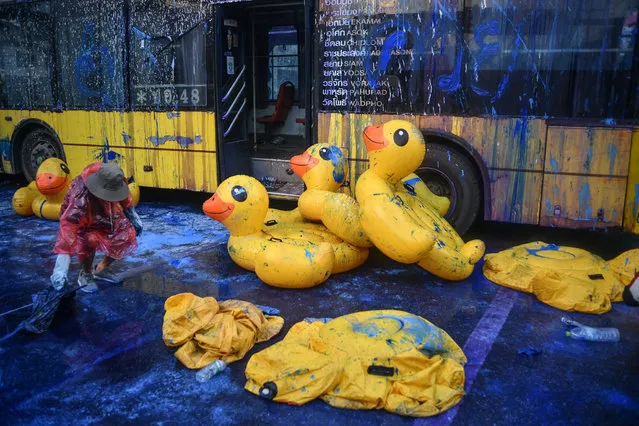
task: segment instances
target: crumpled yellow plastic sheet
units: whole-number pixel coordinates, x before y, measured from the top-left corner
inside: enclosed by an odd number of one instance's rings
[[[220,359],[228,363],[240,360],[256,343],[268,340],[280,331],[284,323],[283,318],[276,316],[266,316],[259,308],[248,302],[237,300],[229,300],[219,303],[212,297],[202,298],[190,293],[181,293],[168,298],[165,303],[165,314],[163,324],[163,340],[167,346],[179,347],[175,355],[187,368],[198,369]]]
[[[448,334],[419,316],[397,310],[381,310],[356,313],[337,318],[329,322],[301,322],[294,325],[283,340],[253,355],[247,364],[245,389],[259,396],[279,402],[300,406],[318,397],[332,406],[353,409],[382,409],[402,415],[420,417],[437,415],[457,404],[464,394],[464,366],[467,361],[463,352]]]
[[[521,245],[497,253],[485,255],[483,271],[484,275],[492,282],[517,290],[533,294],[542,302],[561,310],[600,314],[610,311],[612,302],[621,302],[624,286],[629,285],[634,275],[639,268],[639,249],[630,250],[609,261],[582,249],[556,245],[538,241]]]

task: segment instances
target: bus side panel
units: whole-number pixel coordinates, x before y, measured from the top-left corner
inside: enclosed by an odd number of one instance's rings
[[[140,185],[154,187],[172,189],[176,188],[212,192],[217,188],[217,168],[215,126],[215,114],[211,112],[133,112],[130,129],[133,140],[145,148],[137,158],[135,166]]]
[[[548,129],[548,141],[545,168],[542,215],[540,221],[541,225],[551,225],[576,228],[622,226],[623,208],[629,166],[628,162],[632,135],[631,129],[551,126]]]
[[[146,186],[171,189],[175,188],[213,192],[217,186],[217,168],[215,126],[215,114],[211,112],[123,112],[67,111],[60,113],[33,111],[7,111],[6,115],[12,115],[12,127],[3,126],[0,135],[0,142],[5,134],[13,134],[16,124],[27,118],[35,118],[43,121],[53,128],[63,145],[71,173],[75,176],[89,163],[97,161],[115,163],[122,167],[127,177],[133,175],[141,186]]]
[[[14,159],[12,152],[11,139],[16,127],[19,122],[17,118],[19,111],[11,110],[3,110],[3,116],[0,120],[0,172],[11,174],[16,173],[13,164]],[[4,117],[11,117],[11,121],[7,121]]]
[[[422,128],[438,129],[452,134],[464,140],[479,153],[489,171],[490,185],[490,193],[485,195],[485,199],[490,195],[490,215],[485,219],[502,222],[534,224],[538,224],[541,198],[543,163],[545,151],[545,142],[546,126],[544,121],[539,119],[475,117],[453,117],[425,116],[422,122]]]
[[[351,185],[353,189],[357,179],[368,167],[368,157],[365,146],[362,142],[362,133],[365,127],[372,124],[379,124],[392,119],[403,119],[419,125],[422,129],[440,131],[444,138],[448,133],[463,139],[479,152],[490,172],[491,203],[490,216],[485,219],[508,222],[537,224],[539,220],[546,127],[543,120],[514,119],[508,118],[503,119],[402,115],[320,113],[318,121],[318,140],[340,146],[349,148],[350,160]]]
[[[627,187],[623,226],[624,230],[639,234],[639,130],[634,130],[632,136],[632,145],[630,154],[629,171]]]

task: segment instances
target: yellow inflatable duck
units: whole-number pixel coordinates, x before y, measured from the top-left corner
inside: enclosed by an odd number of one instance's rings
[[[40,165],[37,172],[35,181],[31,182],[28,186],[18,189],[14,195],[12,202],[14,209],[19,215],[28,216],[35,214],[37,216],[52,220],[57,220],[63,200],[68,190],[71,179],[69,168],[63,160],[56,158],[49,158]]]
[[[332,234],[322,225],[310,223],[280,223],[269,226],[267,231],[262,231],[268,208],[268,193],[260,182],[250,176],[238,175],[227,179],[220,184],[215,194],[203,204],[203,210],[208,216],[223,223],[231,234],[228,244],[229,254],[235,263],[248,270],[255,271],[261,280],[272,286],[286,288],[303,288],[315,286],[327,280],[331,274],[348,271],[362,264],[368,256],[368,249],[355,247],[346,243]]]
[[[483,256],[486,247],[482,241],[476,239],[465,244],[457,233],[436,209],[416,195],[416,191],[397,191],[397,184],[420,166],[425,156],[425,141],[419,129],[409,122],[401,120],[392,120],[381,125],[367,127],[364,132],[364,140],[369,153],[370,169],[363,173],[356,185],[356,196],[360,206],[360,221],[366,233],[378,249],[391,258],[401,263],[413,263],[418,262],[421,267],[439,277],[450,280],[461,280],[467,278],[473,271],[475,263]]]
[[[42,162],[38,169],[35,181],[31,182],[28,186],[20,188],[15,192],[12,201],[13,207],[17,214],[24,216],[36,215],[36,216],[51,220],[57,220],[60,212],[61,206],[70,184],[73,179],[67,165],[63,160],[56,158],[50,158]],[[140,190],[138,184],[131,177],[129,180],[129,188],[132,198],[134,206],[137,206],[140,196]]]
[[[359,218],[359,207],[356,201],[349,195],[336,192],[346,180],[348,169],[346,161],[341,149],[336,146],[322,143],[313,145],[302,154],[293,157],[290,161],[291,168],[304,182],[307,189],[300,197],[298,201],[298,209],[303,218],[313,221],[320,221],[333,233],[345,241],[358,247],[371,247],[372,245],[361,226]]]

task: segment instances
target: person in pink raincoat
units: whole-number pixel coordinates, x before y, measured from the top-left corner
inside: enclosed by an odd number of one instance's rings
[[[58,290],[68,282],[67,275],[71,256],[76,254],[82,267],[78,280],[81,291],[94,292],[98,290],[93,273],[100,273],[114,261],[121,259],[133,253],[138,246],[136,237],[143,231],[139,217],[135,211],[123,171],[116,165],[97,162],[89,165],[73,180],[61,206],[59,231],[54,251],[58,255],[50,283]],[[104,252],[105,256],[93,271],[93,262],[96,251]]]

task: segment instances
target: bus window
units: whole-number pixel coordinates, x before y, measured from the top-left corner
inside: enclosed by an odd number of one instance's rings
[[[202,107],[207,105],[206,39],[207,33],[206,16],[203,9],[197,4],[182,2],[180,9],[174,9],[171,2],[163,0],[147,0],[132,3],[132,16],[130,66],[132,85],[132,102],[135,107],[151,107],[157,109],[175,109],[187,107]]]
[[[125,96],[123,72],[123,54],[125,47],[123,34],[124,30],[124,20],[122,4],[116,1],[110,2],[92,1],[83,3],[79,8],[77,2],[72,0],[56,1],[56,17],[55,34],[57,61],[59,72],[60,99],[64,107],[77,108],[108,109],[125,107]]]
[[[296,90],[295,100],[299,98],[299,86],[298,81],[299,72],[298,32],[294,26],[274,26],[269,29],[268,33],[269,51],[268,58],[269,62],[268,75],[268,101],[276,101],[281,83],[288,81],[292,82]]]
[[[472,0],[466,37],[469,48],[469,55],[466,93],[469,97],[469,106],[471,114],[530,115],[557,117],[584,117],[623,118],[627,104],[627,97],[630,92],[631,70],[636,24],[636,2],[632,0],[605,2],[560,1],[557,5],[533,0],[522,0],[507,8],[477,0]]]
[[[22,109],[41,108],[53,105],[52,82],[52,50],[51,35],[52,23],[49,2],[41,2],[25,5],[0,7],[0,107],[12,107]]]

